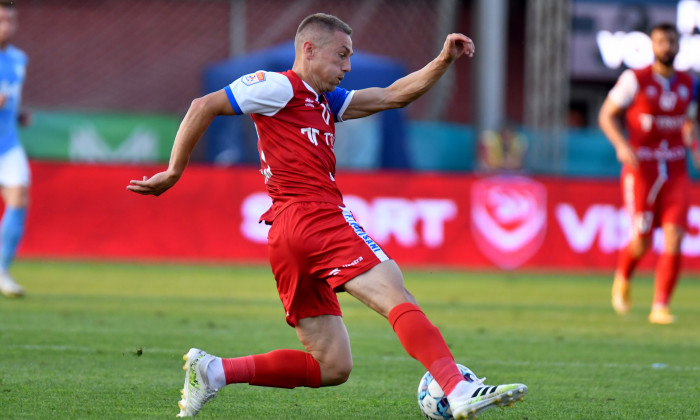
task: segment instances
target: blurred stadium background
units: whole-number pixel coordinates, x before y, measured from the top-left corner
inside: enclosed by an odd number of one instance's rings
[[[22,104],[35,112],[32,126],[22,131],[22,139],[33,164],[33,206],[20,256],[31,258],[77,258],[265,262],[265,229],[254,222],[266,205],[262,178],[257,175],[257,155],[252,125],[243,116],[216,122],[195,150],[195,165],[177,188],[155,201],[124,192],[127,181],[159,169],[166,163],[178,124],[192,99],[257,69],[284,70],[296,27],[303,17],[318,10],[338,15],[352,26],[356,61],[344,87],[365,87],[369,81],[379,84],[421,67],[436,55],[449,32],[463,32],[474,39],[478,50],[473,60],[461,59],[435,88],[411,106],[387,116],[339,125],[339,184],[367,230],[386,244],[400,263],[416,266],[436,265],[464,268],[613,269],[616,253],[625,242],[628,225],[619,202],[615,153],[597,127],[597,111],[621,70],[645,60],[644,32],[659,21],[677,21],[684,35],[678,66],[693,69],[700,1],[628,0],[298,0],[19,0],[20,29],[15,44],[27,52],[30,61]],[[690,233],[683,246],[688,257],[700,255],[700,189],[694,186]],[[688,258],[688,270],[700,270],[700,263]],[[170,232],[172,223],[183,227],[178,236]]]

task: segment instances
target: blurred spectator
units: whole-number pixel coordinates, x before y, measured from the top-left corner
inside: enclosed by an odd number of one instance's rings
[[[573,103],[570,104],[567,116],[567,126],[570,128],[583,128],[588,126],[587,109],[585,104],[581,103]]]
[[[495,170],[516,171],[523,168],[527,146],[527,140],[523,134],[519,132],[512,124],[506,124],[498,131],[490,130],[486,130],[482,132],[479,138],[479,153],[480,167],[489,170]]]

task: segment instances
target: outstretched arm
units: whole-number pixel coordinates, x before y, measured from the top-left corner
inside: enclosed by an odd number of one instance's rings
[[[473,56],[475,48],[471,39],[461,34],[451,34],[447,36],[442,50],[438,56],[423,68],[395,81],[392,85],[385,88],[369,88],[356,91],[348,107],[342,116],[344,120],[364,117],[384,110],[403,107],[416,100],[433,86],[447,70],[450,64],[462,55]]]
[[[143,180],[131,180],[127,189],[136,193],[147,195],[159,195],[171,188],[181,177],[188,162],[193,149],[216,115],[234,115],[235,113],[223,89],[194,100],[191,105],[180,126],[176,135],[167,170],[156,174],[149,178],[144,175]]]

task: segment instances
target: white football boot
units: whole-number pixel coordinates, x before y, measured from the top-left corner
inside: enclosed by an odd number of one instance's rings
[[[14,280],[10,275],[5,272],[0,272],[0,292],[4,295],[8,297],[19,297],[24,295],[24,291],[22,287],[14,281]]]
[[[649,315],[649,321],[654,324],[666,325],[675,323],[677,320],[676,316],[672,315],[667,305],[653,305],[651,311]]]
[[[183,357],[184,363],[183,368],[186,372],[184,387],[181,392],[182,398],[178,403],[180,410],[178,417],[193,417],[198,413],[206,402],[217,396],[218,390],[210,386],[207,376],[207,369],[209,364],[217,358],[201,350],[192,347]]]
[[[493,386],[483,384],[483,382],[487,378],[477,379],[470,384],[477,386],[471,395],[467,394],[451,397],[449,401],[453,417],[457,420],[476,419],[478,414],[482,411],[496,406],[501,407],[507,406],[512,407],[516,401],[522,401],[528,389],[526,385],[520,384],[505,384]]]

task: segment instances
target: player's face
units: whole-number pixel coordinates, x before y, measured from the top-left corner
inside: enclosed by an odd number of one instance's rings
[[[324,92],[331,92],[340,84],[346,73],[351,70],[350,57],[353,53],[352,48],[352,42],[350,36],[341,31],[335,31],[325,43],[320,46],[314,72],[317,76],[319,88]]]
[[[651,38],[652,48],[656,61],[668,66],[672,66],[675,58],[679,50],[679,42],[677,33],[673,31],[656,30],[651,33]]]
[[[13,37],[17,29],[17,16],[16,10],[12,9],[13,8],[0,7],[0,45],[4,45],[8,43]]]

